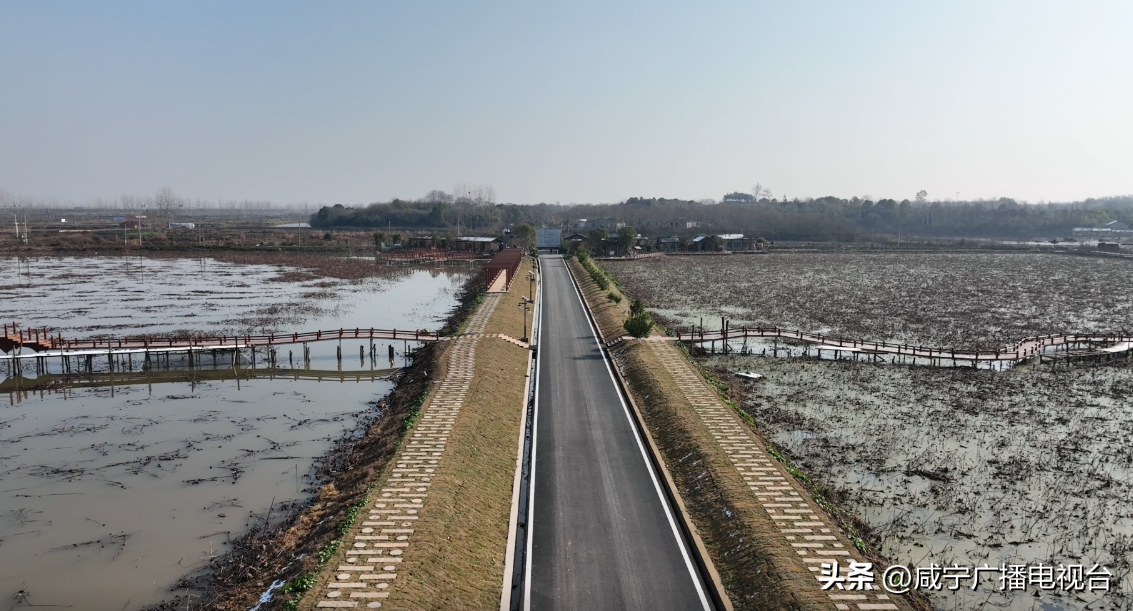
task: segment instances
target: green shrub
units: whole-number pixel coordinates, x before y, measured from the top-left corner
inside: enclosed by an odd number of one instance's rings
[[[609,282],[605,274],[593,264],[592,260],[587,256],[584,257],[580,256],[579,260],[581,265],[586,269],[593,280],[599,287],[602,290],[609,290]]]
[[[643,303],[640,299],[635,298],[631,301],[630,310],[632,316],[640,316],[645,314],[645,307]]]
[[[616,304],[619,304],[622,300],[621,296],[611,291],[607,295],[607,300]]]
[[[283,587],[283,592],[289,594],[306,592],[312,588],[317,584],[317,572],[312,572],[294,578]]]
[[[609,289],[609,284],[605,277],[600,274],[597,270],[591,268],[590,273],[592,278],[599,287],[600,289],[605,290]]]
[[[648,336],[654,324],[653,320],[649,314],[644,313],[627,318],[623,325],[627,332],[635,338],[642,338]]]
[[[410,405],[408,412],[401,424],[401,431],[404,432],[408,431],[415,423],[420,413],[420,409],[427,398],[428,392],[426,391],[416,397]]]

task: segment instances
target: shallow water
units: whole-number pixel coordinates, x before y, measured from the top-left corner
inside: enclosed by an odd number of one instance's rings
[[[360,342],[342,341],[343,361],[336,359],[337,342],[312,343],[312,361],[303,363],[297,346],[293,368],[285,349],[275,371],[219,358],[215,366],[207,356],[192,372],[180,367],[143,372],[140,360],[109,373],[104,362],[79,375],[61,376],[59,363],[48,363],[51,372],[37,376],[28,362],[18,378],[0,365],[0,588],[0,597],[15,602],[21,589],[28,603],[110,611],[138,608],[171,597],[173,583],[226,549],[224,543],[283,502],[304,500],[312,480],[312,463],[373,408],[367,405],[390,391],[390,367],[404,364],[406,344],[396,341],[394,362],[388,359],[388,342],[379,346],[378,359],[358,358]],[[33,260],[18,274],[15,260],[0,260],[0,317],[27,325],[50,326],[70,337],[127,333],[284,331],[359,327],[438,328],[468,274],[406,268],[397,275],[354,282],[321,279],[299,283],[274,281],[281,268],[181,259],[58,258]]]
[[[150,259],[138,257],[43,258],[19,260],[10,257],[0,260],[0,318],[5,323],[17,322],[23,327],[48,327],[68,337],[194,331],[214,333],[257,333],[380,326],[414,329],[435,326],[455,302],[455,294],[467,277],[467,270],[405,268],[383,268],[382,275],[359,281],[306,277],[306,282],[281,281],[281,268],[273,265],[240,265],[207,259]]]

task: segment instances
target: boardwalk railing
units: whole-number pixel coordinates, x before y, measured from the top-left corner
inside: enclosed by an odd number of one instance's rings
[[[676,331],[678,341],[695,344],[746,338],[769,338],[794,340],[818,345],[820,349],[840,349],[918,357],[973,361],[1016,361],[1038,355],[1047,347],[1081,343],[1114,344],[1133,342],[1133,335],[1107,334],[1054,334],[1025,338],[1011,346],[995,350],[981,351],[965,351],[883,342],[868,341],[773,327],[745,327],[736,329],[726,328],[712,331],[696,330]]]
[[[379,258],[384,261],[391,262],[418,263],[425,262],[470,261],[489,258],[490,254],[467,251],[449,251],[429,249],[402,249],[387,251],[379,254]]]
[[[370,339],[433,342],[448,339],[436,331],[364,328],[310,331],[298,333],[275,333],[263,335],[200,335],[180,337],[162,337],[154,335],[143,335],[112,338],[64,339],[61,334],[51,335],[48,329],[18,329],[14,324],[10,327],[4,325],[4,334],[0,339],[0,346],[7,350],[12,346],[26,347],[37,352],[48,350],[122,349],[217,348],[238,348],[280,345],[346,339]]]

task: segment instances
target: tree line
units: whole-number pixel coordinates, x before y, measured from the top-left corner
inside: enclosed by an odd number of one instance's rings
[[[406,229],[452,229],[482,234],[521,224],[569,230],[572,220],[606,218],[635,228],[644,235],[657,236],[721,233],[741,233],[778,240],[852,241],[881,236],[965,237],[1024,239],[1040,238],[1057,239],[1071,236],[1074,227],[1095,227],[1116,219],[1133,225],[1133,197],[1113,197],[1069,203],[1026,204],[1007,198],[981,201],[943,202],[827,197],[799,200],[726,201],[716,204],[676,199],[635,197],[616,204],[580,205],[516,205],[438,196],[436,192],[416,201],[399,200],[359,207],[325,206],[311,217],[312,227],[396,227]]]

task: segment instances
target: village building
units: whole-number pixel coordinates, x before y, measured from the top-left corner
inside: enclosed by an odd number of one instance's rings
[[[464,252],[487,253],[495,253],[499,251],[501,247],[501,243],[499,239],[495,237],[465,236],[456,238],[453,245],[453,250]]]
[[[666,222],[666,227],[673,229],[685,229],[696,228],[700,225],[697,221],[693,221],[683,217],[677,217]]]
[[[587,222],[587,228],[602,228],[611,233],[627,225],[623,222],[613,220],[615,219],[605,218],[598,218]]]

